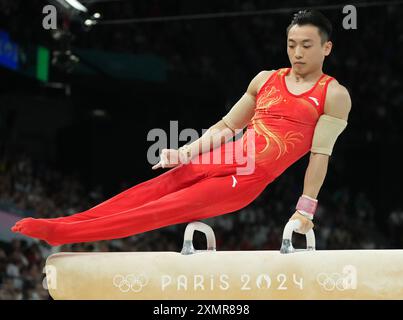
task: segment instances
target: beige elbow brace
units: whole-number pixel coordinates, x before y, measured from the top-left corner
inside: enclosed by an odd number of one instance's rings
[[[230,128],[231,130],[235,131],[235,129],[243,129],[248,123],[253,116],[254,112],[253,108],[249,108],[250,105],[255,105],[255,100],[245,93],[242,97],[231,109],[222,119],[226,126]]]
[[[335,143],[339,135],[343,132],[347,125],[347,121],[345,120],[324,114],[320,116],[315,128],[312,144],[311,152],[316,153],[331,155]]]

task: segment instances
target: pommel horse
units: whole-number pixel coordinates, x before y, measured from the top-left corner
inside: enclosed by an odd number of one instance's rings
[[[403,299],[403,250],[315,250],[315,234],[311,229],[306,235],[307,245],[306,249],[295,249],[292,244],[292,234],[299,226],[299,221],[293,220],[287,223],[284,229],[280,251],[217,251],[214,232],[210,226],[198,221],[189,223],[186,228],[181,252],[125,252],[103,253],[59,253],[49,256],[46,262],[46,283],[52,299],[90,299],[179,300],[245,300],[277,300],[281,299],[292,300],[317,299],[321,300],[350,299]],[[207,250],[195,250],[193,243],[194,230],[205,234],[207,241]]]

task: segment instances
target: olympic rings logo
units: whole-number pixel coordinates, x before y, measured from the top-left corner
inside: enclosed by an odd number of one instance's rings
[[[357,271],[354,266],[348,265],[343,268],[343,274],[335,273],[328,274],[326,273],[321,273],[317,275],[317,281],[324,290],[329,291],[333,291],[337,289],[339,291],[344,291],[350,289],[357,289]]]
[[[327,291],[332,291],[336,289],[337,287],[337,290],[342,291],[346,290],[347,288],[344,283],[344,277],[338,273],[327,274],[325,273],[322,273],[318,274],[317,279],[318,283]]]
[[[143,288],[147,285],[149,281],[147,277],[143,274],[141,274],[137,276],[133,274],[128,274],[130,275],[124,276],[119,274],[114,276],[113,281],[113,285],[118,288],[121,292],[126,293],[130,291],[130,290],[136,293],[137,293],[141,292]]]

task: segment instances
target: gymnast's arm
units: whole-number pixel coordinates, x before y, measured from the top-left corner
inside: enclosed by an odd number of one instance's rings
[[[351,101],[350,96],[346,88],[338,83],[335,79],[329,83],[325,104],[324,114],[321,122],[317,124],[312,145],[310,157],[304,180],[304,185],[303,194],[316,199],[326,176],[329,158],[331,156],[333,147],[337,137],[346,127],[349,113],[351,109]]]
[[[347,89],[334,80],[329,83],[325,104],[324,113],[319,119],[316,125],[312,143],[311,152],[308,166],[305,175],[304,182],[303,195],[299,198],[311,203],[315,202],[321,187],[325,179],[327,172],[329,158],[332,153],[333,147],[338,136],[347,126],[348,115],[351,109],[351,100]],[[313,226],[311,219],[313,219],[313,214],[300,209],[297,204],[298,209],[292,216],[290,220],[298,219],[302,224],[296,232],[304,234],[308,232]]]
[[[160,167],[169,168],[178,164],[178,162],[188,162],[198,155],[209,151],[218,147],[222,144],[226,142],[235,135],[237,130],[242,130],[248,123],[254,115],[255,103],[256,103],[255,98],[259,90],[264,82],[273,71],[262,71],[254,77],[249,84],[247,90],[239,100],[222,119],[213,125],[198,139],[189,144],[182,147],[177,150],[169,149],[163,149],[161,153],[161,161],[152,167],[153,170]]]

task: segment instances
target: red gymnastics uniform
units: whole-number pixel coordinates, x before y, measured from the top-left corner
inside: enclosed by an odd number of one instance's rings
[[[231,164],[219,163],[202,164],[202,156],[209,157],[214,151],[198,155],[199,163],[181,164],[154,178],[138,184],[87,210],[70,216],[52,219],[40,219],[26,218],[16,223],[12,230],[26,235],[44,240],[53,245],[114,239],[133,235],[166,226],[199,220],[240,210],[256,199],[269,183],[275,179],[291,165],[310,151],[314,130],[319,117],[323,114],[327,87],[332,78],[324,73],[311,89],[299,95],[292,94],[286,87],[285,76],[290,72],[291,68],[282,68],[272,74],[257,94],[255,112],[242,138],[235,141],[230,141],[219,147],[224,160],[225,153],[231,150],[226,144],[233,144],[232,151],[241,144],[245,147],[245,139],[252,129],[254,133],[255,149],[253,154],[255,162],[255,169],[250,174],[238,174],[239,163],[233,160]]]

